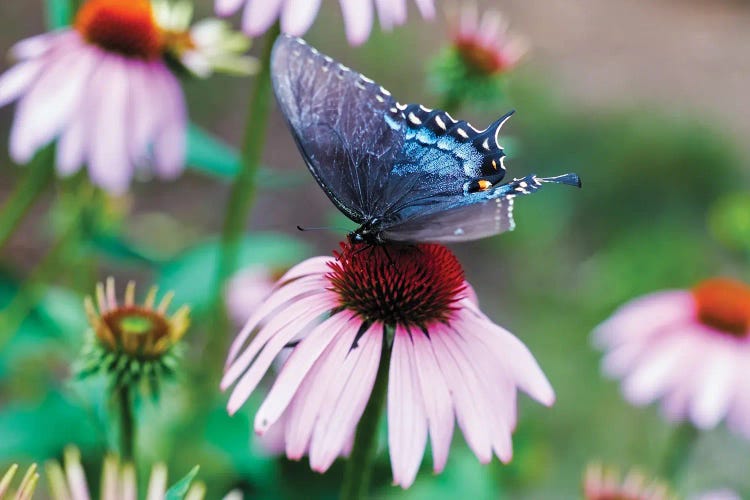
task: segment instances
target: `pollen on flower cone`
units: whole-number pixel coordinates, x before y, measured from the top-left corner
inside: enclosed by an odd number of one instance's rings
[[[431,322],[443,322],[448,320],[457,300],[461,298],[465,289],[463,269],[454,255],[444,246],[435,244],[372,246],[342,244],[342,251],[336,255],[337,259],[330,264],[331,271],[330,280],[333,290],[339,295],[342,306],[358,313],[360,317],[368,321],[381,321],[387,324],[415,325],[424,326]]]

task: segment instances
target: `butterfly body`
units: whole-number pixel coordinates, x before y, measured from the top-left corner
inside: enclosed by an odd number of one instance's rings
[[[276,42],[272,58],[272,73],[275,94],[309,170],[333,203],[359,227],[349,235],[350,241],[377,244],[389,242],[446,242],[472,240],[513,229],[512,207],[515,196],[533,193],[547,182],[581,185],[575,173],[544,179],[531,175],[502,184],[505,175],[504,152],[498,141],[499,131],[512,113],[508,113],[483,130],[478,130],[465,121],[456,120],[445,111],[429,109],[419,104],[400,105],[386,89],[366,77],[347,68],[298,39],[282,35]]]

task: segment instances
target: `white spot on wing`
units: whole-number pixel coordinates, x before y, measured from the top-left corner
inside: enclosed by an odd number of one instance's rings
[[[440,116],[438,115],[435,116],[435,121],[438,126],[444,131],[446,130],[446,126],[444,122]]]
[[[422,123],[422,121],[412,112],[411,111],[408,115],[408,117],[409,121],[415,125],[421,125]]]

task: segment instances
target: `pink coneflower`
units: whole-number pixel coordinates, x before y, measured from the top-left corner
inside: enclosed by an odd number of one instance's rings
[[[505,73],[514,67],[526,52],[526,44],[518,38],[509,36],[507,23],[498,10],[488,10],[480,17],[476,5],[468,2],[461,6],[460,11],[450,11],[449,20],[452,43],[466,65],[475,71],[486,75]]]
[[[239,325],[243,325],[257,308],[261,305],[274,289],[274,284],[281,273],[275,275],[268,269],[262,266],[254,266],[237,272],[228,283],[226,294],[226,304],[229,315],[233,322]]]
[[[388,437],[394,482],[406,488],[413,483],[421,462],[428,434],[432,440],[433,466],[437,473],[445,467],[456,418],[469,445],[482,463],[488,463],[494,454],[506,463],[512,456],[511,434],[516,422],[516,389],[520,388],[545,405],[553,404],[554,392],[528,349],[517,338],[484,316],[455,256],[445,247],[433,244],[363,247],[343,244],[335,258],[319,257],[304,261],[284,274],[275,290],[249,320],[231,347],[221,388],[225,389],[236,383],[227,406],[232,414],[246,401],[280,352],[288,345],[295,345],[255,418],[255,431],[261,435],[281,420],[289,459],[298,459],[307,454],[313,469],[324,473],[339,455],[346,452],[371,394],[382,354],[390,355],[387,403]]]
[[[186,112],[182,91],[177,80],[162,60],[162,34],[155,21],[150,3],[145,0],[89,0],[79,9],[73,28],[48,33],[21,41],[12,50],[12,55],[21,61],[0,77],[0,105],[19,100],[10,140],[11,157],[18,163],[27,163],[38,149],[59,137],[56,163],[59,174],[68,175],[75,172],[87,163],[91,182],[113,193],[121,193],[126,190],[135,171],[139,166],[152,165],[156,174],[164,178],[173,178],[182,171],[185,154]]]
[[[750,374],[747,369],[750,362],[750,287],[732,279],[716,278],[701,282],[691,290],[674,290],[658,292],[636,299],[623,306],[595,330],[595,341],[607,352],[602,367],[606,374],[621,380],[625,399],[636,405],[646,405],[660,398],[665,416],[672,421],[688,420],[701,429],[712,428],[725,418],[730,428],[750,439]]]
[[[262,35],[279,18],[282,31],[295,36],[303,36],[312,24],[320,7],[321,0],[216,0],[216,13],[221,16],[231,15],[245,5],[242,24],[244,32],[253,37]],[[340,0],[347,38],[352,45],[359,45],[368,39],[372,27],[374,15],[373,0]],[[374,2],[382,28],[389,29],[405,22],[407,15],[407,0],[375,0]],[[414,0],[423,17],[428,18],[434,17],[434,7],[433,0]]]

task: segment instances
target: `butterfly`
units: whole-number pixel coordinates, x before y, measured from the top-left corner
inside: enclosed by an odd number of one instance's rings
[[[382,244],[388,242],[453,242],[474,240],[514,229],[513,206],[515,197],[537,192],[546,182],[582,186],[576,173],[544,178],[532,175],[502,183],[505,174],[504,151],[498,140],[500,129],[513,112],[504,115],[484,130],[478,130],[465,121],[453,119],[446,111],[429,109],[419,104],[400,104],[385,88],[318,51],[299,38],[281,35],[274,44],[271,62],[272,83],[277,100],[310,172],[336,207],[360,227],[349,234],[349,241],[355,243]]]

